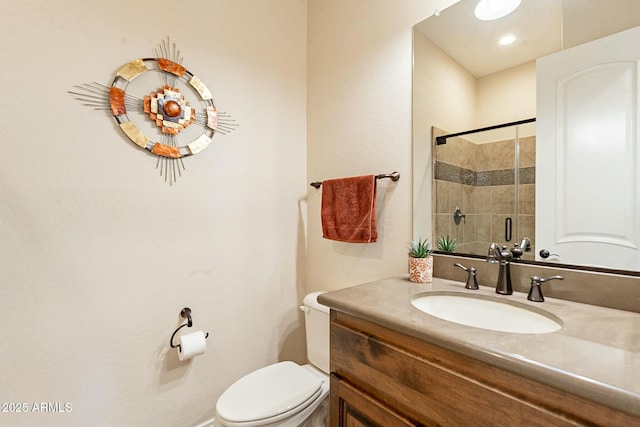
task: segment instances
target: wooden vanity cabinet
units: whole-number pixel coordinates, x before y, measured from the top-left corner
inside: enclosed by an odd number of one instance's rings
[[[549,426],[572,425],[578,426],[609,425],[631,426],[640,424],[640,418],[623,413],[471,358],[335,310],[331,310],[331,354],[330,423],[331,427],[390,426]]]

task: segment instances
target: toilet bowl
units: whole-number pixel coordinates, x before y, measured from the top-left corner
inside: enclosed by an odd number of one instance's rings
[[[324,427],[328,414],[329,372],[329,308],[317,303],[317,296],[324,292],[315,292],[305,296],[301,309],[305,314],[305,322],[308,364],[300,365],[291,361],[280,362],[259,369],[239,379],[223,392],[216,404],[216,414],[213,426],[227,427]]]

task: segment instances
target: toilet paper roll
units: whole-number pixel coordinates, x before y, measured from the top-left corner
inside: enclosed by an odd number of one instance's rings
[[[181,335],[179,339],[180,343],[180,346],[178,350],[178,357],[180,361],[187,360],[204,353],[206,349],[206,340],[204,332],[200,330],[195,332]]]

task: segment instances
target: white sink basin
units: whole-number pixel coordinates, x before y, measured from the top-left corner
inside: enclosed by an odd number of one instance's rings
[[[538,334],[554,332],[562,328],[562,321],[552,314],[514,301],[502,301],[497,297],[493,297],[477,294],[476,295],[457,292],[436,292],[429,294],[423,294],[412,299],[411,303],[418,309],[430,315],[452,322],[478,328],[504,332],[528,334]]]

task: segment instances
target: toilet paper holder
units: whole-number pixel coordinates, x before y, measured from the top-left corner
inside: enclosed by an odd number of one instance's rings
[[[189,327],[193,327],[193,322],[191,314],[191,309],[188,307],[186,307],[181,310],[180,315],[183,318],[187,319],[187,323],[185,323],[178,327],[173,333],[170,340],[170,348],[176,348],[180,349],[181,348],[180,344],[174,345],[173,342],[175,336],[178,331],[185,326]],[[205,336],[205,340],[209,335],[208,331]]]

